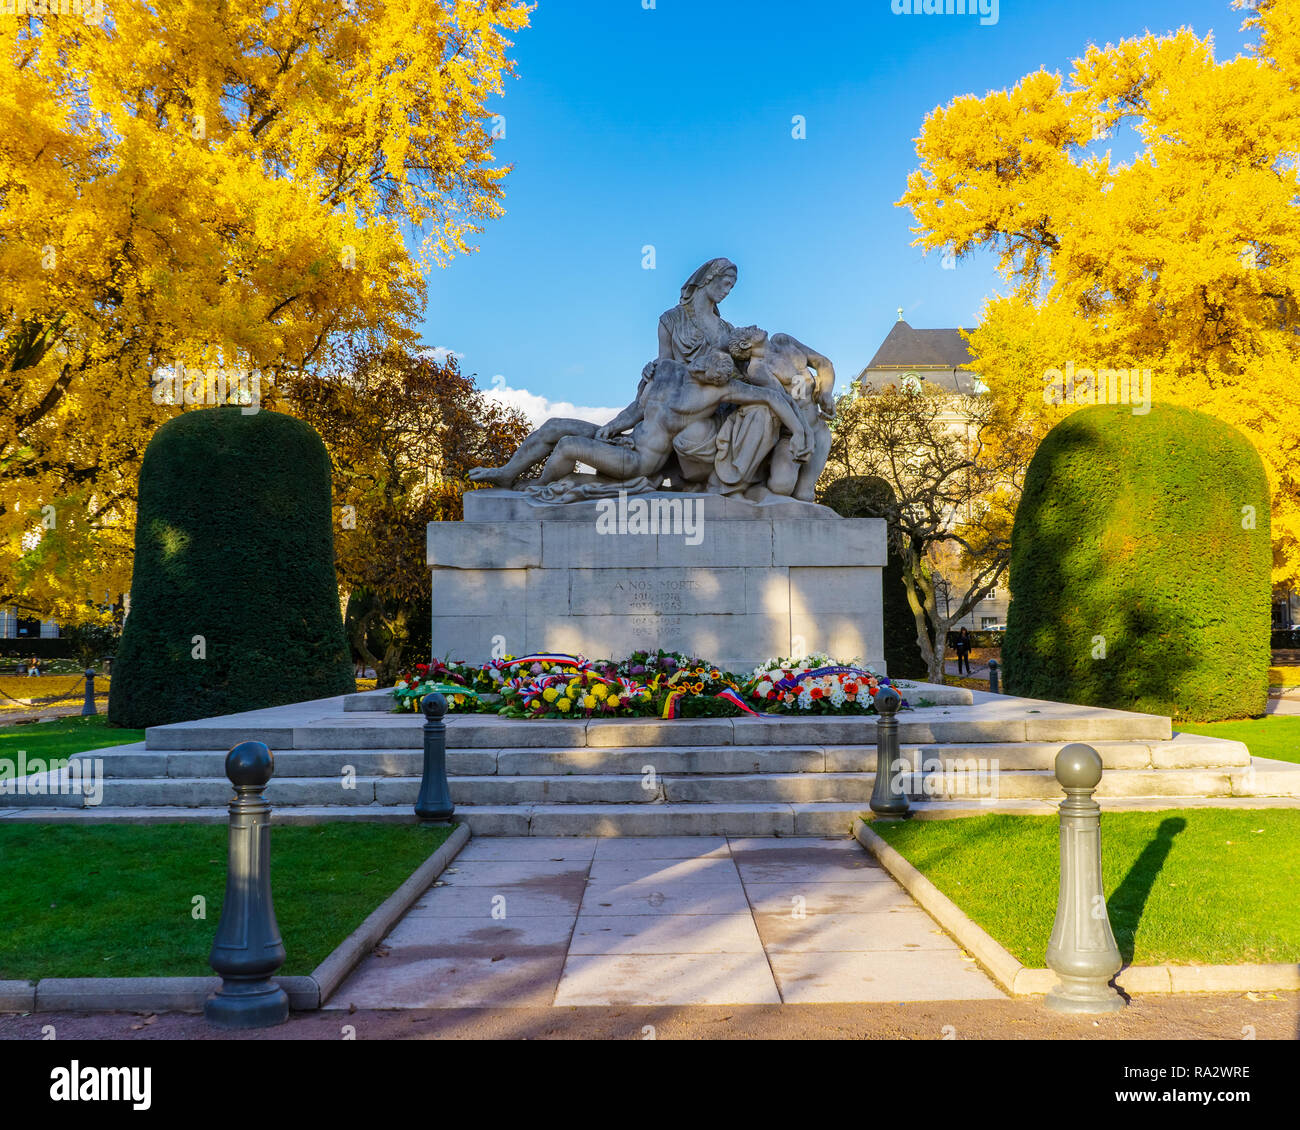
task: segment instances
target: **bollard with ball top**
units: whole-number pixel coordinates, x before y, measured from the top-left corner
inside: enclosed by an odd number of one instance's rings
[[[232,748],[226,757],[226,773],[236,790],[229,806],[229,841],[227,881],[221,915],[210,956],[210,965],[223,979],[219,991],[204,1003],[204,1016],[213,1025],[229,1029],[247,1029],[274,1026],[288,1019],[289,1004],[286,992],[269,978],[285,961],[285,952],[274,913],[270,879],[270,807],[262,794],[273,773],[273,755],[264,743],[249,740]]]
[[[895,786],[895,766],[899,759],[899,745],[897,713],[902,704],[901,696],[890,686],[881,686],[872,702],[879,716],[876,729],[877,767],[870,808],[876,815],[897,816],[907,815],[910,802],[905,792]]]
[[[1109,983],[1123,964],[1109,921],[1101,874],[1100,809],[1092,795],[1102,777],[1102,762],[1098,753],[1088,745],[1076,743],[1065,746],[1058,754],[1055,763],[1056,778],[1067,794],[1060,806],[1060,877],[1057,913],[1046,953],[1046,964],[1059,975],[1060,983],[1046,996],[1046,1007],[1064,1013],[1101,1013],[1122,1010],[1127,1002]]]
[[[1000,665],[996,659],[991,659],[988,666],[989,674],[989,689],[991,693],[1000,693]]]
[[[446,822],[453,816],[454,808],[449,789],[446,770],[446,729],[444,718],[447,707],[445,696],[436,691],[430,691],[422,697],[420,708],[425,718],[423,729],[423,743],[424,751],[422,780],[414,811],[422,822]]]
[[[84,670],[85,681],[84,698],[80,716],[93,716],[97,714],[97,709],[95,703],[95,691],[94,684],[95,672],[91,667]]]

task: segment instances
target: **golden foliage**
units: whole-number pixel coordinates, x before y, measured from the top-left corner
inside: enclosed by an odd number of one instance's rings
[[[912,208],[918,245],[964,254],[980,247],[995,250],[1012,293],[990,300],[971,342],[977,369],[998,403],[1002,443],[1032,443],[1073,406],[1044,404],[1044,373],[1073,363],[1078,369],[1150,369],[1153,400],[1205,410],[1246,432],[1266,463],[1273,495],[1274,581],[1300,580],[1300,403],[1294,393],[1300,370],[1300,217],[1297,213],[1297,163],[1300,152],[1300,12],[1283,0],[1258,0],[1245,23],[1259,34],[1250,55],[1217,61],[1210,42],[1185,29],[1161,38],[1150,35],[1086,51],[1067,79],[1039,70],[1006,91],[960,98],[928,115],[916,147],[921,162],[899,203]],[[1127,161],[1111,154],[1129,135],[1135,150]]]
[[[492,166],[492,131],[483,104],[511,71],[508,35],[527,22],[527,7],[516,0],[442,0],[406,5],[373,0],[300,0],[269,6],[260,0],[179,0],[165,5],[112,4],[109,20],[96,24],[74,16],[0,16],[0,457],[0,599],[67,620],[82,616],[84,599],[127,588],[138,462],[154,429],[175,410],[155,403],[150,384],[158,368],[176,365],[261,374],[263,398],[275,406],[274,381],[323,366],[335,341],[352,338],[410,344],[424,301],[423,263],[465,251],[482,222],[499,214],[505,168]],[[186,489],[206,489],[197,469]]]

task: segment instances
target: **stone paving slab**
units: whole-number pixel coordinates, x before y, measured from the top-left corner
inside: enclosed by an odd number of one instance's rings
[[[565,959],[560,953],[543,957],[505,957],[495,961],[491,956],[459,958],[429,957],[405,961],[395,955],[385,958],[367,958],[324,1007],[329,1008],[394,1008],[523,1007],[553,1004]]]
[[[595,848],[595,859],[600,860],[678,859],[725,858],[730,854],[727,837],[692,836],[664,837],[607,837],[594,839]]]
[[[457,863],[473,861],[528,861],[539,860],[562,861],[590,861],[604,841],[592,838],[556,837],[505,837],[473,839],[457,858]]]
[[[745,913],[714,915],[579,915],[569,946],[569,955],[655,954],[764,953],[764,947],[752,915]]]
[[[946,934],[925,912],[913,907],[898,906],[892,909],[867,913],[839,914],[813,914],[797,919],[788,914],[756,914],[754,918],[759,936],[768,953],[796,952],[861,952],[881,950],[952,950],[953,944]]]
[[[892,877],[881,867],[859,867],[828,865],[820,860],[805,864],[784,862],[773,860],[758,863],[738,862],[739,875],[747,888],[751,885],[763,886],[772,883],[799,885],[812,885],[856,883],[878,883],[893,882]]]
[[[731,837],[726,841],[734,858],[753,852],[788,852],[792,850],[838,852],[854,857],[858,854],[853,849],[857,841],[845,836],[828,837]]]
[[[442,880],[447,887],[490,887],[494,889],[549,880],[579,884],[585,881],[590,863],[587,859],[566,860],[536,859],[521,861],[465,860],[459,856],[454,864],[443,871]]]
[[[746,893],[753,912],[759,914],[790,915],[794,907],[806,914],[836,914],[869,913],[914,905],[910,895],[891,880],[891,883],[788,883],[746,884]]]
[[[877,951],[854,953],[769,953],[769,959],[784,1003],[824,1003],[921,1000],[1000,999],[1005,996],[971,959],[962,957],[953,946],[953,952]]]
[[[738,881],[732,884],[677,882],[660,884],[648,883],[641,884],[589,883],[582,904],[582,913],[594,916],[621,915],[712,915],[742,913],[749,909],[744,890]]]
[[[383,940],[382,947],[405,959],[421,956],[434,957],[464,957],[541,956],[548,953],[565,955],[575,926],[572,915],[526,916],[516,914],[500,920],[485,917],[406,917]]]
[[[739,885],[736,864],[727,856],[713,856],[704,858],[622,860],[597,858],[591,863],[590,878],[593,883],[613,882],[624,884],[641,882],[671,884],[679,884],[683,881]]]
[[[558,1006],[638,1004],[778,1004],[782,1000],[765,955],[760,954],[706,954],[570,956],[554,1003]]]
[[[567,914],[575,918],[583,898],[584,887],[582,883],[567,882],[558,883],[552,880],[541,885],[522,884],[505,884],[494,887],[452,886],[435,887],[412,906],[407,917],[441,916],[491,919],[495,910],[508,918],[523,916],[551,916]]]

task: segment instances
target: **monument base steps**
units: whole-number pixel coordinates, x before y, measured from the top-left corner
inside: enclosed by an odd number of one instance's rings
[[[481,715],[448,718],[448,775],[457,813],[477,835],[809,835],[846,833],[855,815],[867,810],[876,775],[875,718],[833,716],[717,719],[517,722]],[[99,805],[92,805],[67,769],[27,777],[24,789],[0,794],[0,817],[154,820],[175,819],[223,820],[231,791],[223,771],[226,750],[240,740],[263,739],[275,750],[275,775],[265,794],[283,822],[339,818],[411,821],[422,768],[420,716],[347,709],[342,698],[150,729],[144,742],[75,755],[99,762]],[[1138,802],[1145,798],[1300,798],[1300,765],[1252,758],[1243,743],[1174,732],[1165,718],[934,687],[952,701],[900,714],[901,783],[918,808],[964,802],[974,808],[1029,804],[1044,812],[1062,796],[1052,768],[1055,755],[1067,741],[1086,741],[1101,754],[1105,773],[1097,797]]]

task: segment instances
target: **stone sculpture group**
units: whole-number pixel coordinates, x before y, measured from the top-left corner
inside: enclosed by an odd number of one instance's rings
[[[827,358],[787,334],[769,335],[757,326],[737,328],[721,317],[717,308],[735,285],[738,269],[729,259],[717,258],[704,263],[682,286],[679,303],[661,316],[658,328],[659,356],[644,367],[635,400],[603,427],[578,419],[552,418],[531,433],[508,462],[498,468],[474,468],[469,478],[507,489],[541,462],[540,478],[525,483],[526,493],[537,502],[556,503],[665,490],[740,496],[759,503],[775,496],[813,502],[815,485],[828,457],[831,437],[827,422],[834,413],[834,369]]]

